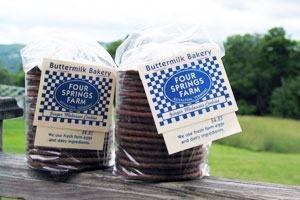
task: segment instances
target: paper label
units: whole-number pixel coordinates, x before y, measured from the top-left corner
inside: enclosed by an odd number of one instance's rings
[[[84,130],[100,132],[109,132],[111,118],[114,93],[116,78],[116,73],[114,69],[106,67],[102,67],[76,63],[49,59],[43,59],[43,68],[40,83],[37,104],[35,112],[34,125],[38,126],[63,128],[67,129]]]
[[[152,62],[144,64],[138,67],[139,72],[147,97],[158,132],[163,133],[189,126],[214,117],[234,112],[238,110],[228,79],[216,46],[208,46],[201,49],[166,58]]]
[[[181,128],[174,131],[167,132],[163,133],[163,135],[169,154],[171,154],[187,149],[203,144],[207,142],[213,141],[242,131],[238,121],[235,112],[220,116],[207,120],[201,122],[190,126]]]
[[[35,141],[34,145],[37,146],[52,147],[65,148],[80,149],[99,150],[103,150],[103,148],[105,133],[100,132],[88,131],[77,130],[65,129],[53,128],[37,126]]]

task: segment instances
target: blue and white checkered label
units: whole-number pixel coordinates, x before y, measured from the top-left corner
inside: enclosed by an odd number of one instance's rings
[[[101,132],[107,132],[110,126],[112,105],[115,85],[115,73],[114,69],[103,67],[98,67],[56,60],[45,59],[43,63],[43,67],[35,114],[34,125],[48,127],[66,128],[80,130],[87,130]]]
[[[139,66],[139,71],[147,96],[158,132],[162,133],[200,122],[204,120],[228,113],[237,111],[237,106],[222,62],[216,47],[212,46],[190,52],[159,60]]]

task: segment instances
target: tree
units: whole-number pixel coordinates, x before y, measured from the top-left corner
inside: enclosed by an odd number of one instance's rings
[[[300,73],[300,43],[287,38],[284,28],[276,28],[270,29],[268,33],[264,35],[257,34],[253,35],[247,34],[242,36],[238,35],[232,36],[228,38],[224,45],[226,50],[226,55],[223,60],[234,93],[239,107],[239,114],[246,114],[267,115],[273,113],[273,108],[270,104],[272,94],[275,89],[284,85],[287,80],[297,77]],[[272,102],[279,95],[275,95],[276,97],[272,97]]]
[[[9,85],[14,85],[24,87],[24,73],[22,69],[22,65],[19,66],[19,73],[17,74],[13,74],[7,71],[7,69],[3,68],[1,64],[1,59],[0,62],[0,84]]]
[[[257,87],[260,92],[258,96],[256,102],[258,110],[258,114],[262,115],[269,114],[271,111],[269,105],[270,99],[272,92],[275,88],[279,87],[284,83],[287,78],[289,78],[293,69],[289,62],[295,43],[285,37],[285,32],[283,28],[274,28],[269,30],[268,34],[265,34],[259,44],[258,53],[259,51],[258,63],[260,66],[260,72],[257,78]]]
[[[117,49],[121,44],[123,41],[124,40],[118,40],[113,42],[105,48],[107,49],[107,50],[113,59],[115,58],[115,54]]]
[[[259,91],[255,86],[257,76],[259,72],[259,68],[257,62],[258,53],[257,49],[262,36],[258,35],[253,35],[247,34],[243,36],[238,35],[232,36],[228,38],[224,45],[226,50],[226,55],[223,59],[224,63],[230,82],[232,88],[239,107],[239,114],[253,114],[257,112],[256,103],[256,97]]]
[[[272,115],[279,117],[291,118],[300,119],[300,76],[297,76],[299,77],[289,79],[284,85],[280,87],[275,89],[272,93],[270,105],[272,109]]]
[[[19,86],[21,87],[25,87],[25,74],[23,70],[22,64],[20,64],[18,68],[19,69],[17,74],[13,75],[15,76],[13,83],[13,85]]]

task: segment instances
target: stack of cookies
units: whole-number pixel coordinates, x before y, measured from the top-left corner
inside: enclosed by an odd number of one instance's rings
[[[38,67],[33,67],[30,71],[26,73],[26,88],[27,92],[26,99],[26,117],[27,147],[26,152],[27,156],[27,160],[30,166],[34,168],[54,172],[63,172],[61,173],[70,172],[81,171],[91,169],[95,169],[110,166],[111,155],[111,151],[112,139],[113,132],[112,127],[110,132],[105,134],[105,137],[103,151],[93,150],[70,149],[64,148],[40,147],[34,146],[35,135],[36,133],[36,128],[33,124],[34,117],[38,94],[39,86],[40,82],[41,72]]]
[[[126,71],[119,71],[118,75],[116,117],[117,122],[116,127],[116,141],[117,145],[116,156],[116,173],[128,179],[132,179],[152,181],[174,180],[193,179],[201,176],[200,165],[203,159],[203,151],[202,146],[195,147],[175,154],[169,155],[162,135],[158,134],[141,80],[138,71],[132,70]]]

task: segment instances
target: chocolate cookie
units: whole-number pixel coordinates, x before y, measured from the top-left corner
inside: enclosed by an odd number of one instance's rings
[[[116,134],[128,136],[138,137],[153,138],[162,138],[162,135],[157,133],[156,131],[139,130],[125,129],[127,128],[116,127]]]
[[[97,157],[104,157],[107,155],[102,151],[98,151],[90,150],[92,151],[85,150],[87,151],[82,150],[77,152],[71,151],[68,152],[64,150],[65,151],[53,150],[49,149],[43,150],[40,148],[34,147],[36,148],[28,148],[26,149],[28,154],[33,155],[39,155],[44,156],[42,155],[49,156],[58,156],[62,158],[67,157],[86,157],[90,158]]]
[[[25,74],[29,75],[41,76],[41,71],[37,66],[33,68]]]
[[[59,164],[82,164],[99,163],[103,163],[103,157],[93,157],[91,158],[87,157],[81,158],[83,157],[71,157],[73,156],[67,157],[52,156],[48,156],[42,155],[44,156],[32,154],[27,154],[27,157],[29,160],[42,162],[46,163]]]
[[[168,164],[185,163],[197,161],[201,161],[203,158],[203,154],[196,154],[195,156],[181,157],[174,157],[170,156],[166,158],[154,157],[139,156],[129,157],[128,154],[127,154],[122,151],[117,151],[116,154],[119,158],[133,162],[140,163],[155,163]]]
[[[82,164],[84,165],[77,164],[63,165],[53,164],[36,161],[28,160],[27,162],[31,168],[37,169],[45,171],[56,172],[63,173],[78,172],[88,170],[103,168],[106,167],[101,164],[95,163],[97,164]]]
[[[144,106],[140,106],[132,104],[123,104],[119,106],[120,111],[121,110],[130,111],[142,112],[146,112],[150,113],[151,111],[150,107]]]
[[[190,174],[201,171],[200,170],[199,167],[183,169],[171,169],[165,168],[157,169],[152,169],[144,168],[146,169],[141,169],[125,166],[120,164],[116,164],[115,167],[117,169],[121,171],[125,171],[130,172],[133,174],[144,175],[153,175],[158,176],[156,175],[163,176],[177,176],[186,174]]]
[[[26,114],[26,119],[27,145],[26,152],[29,165],[34,168],[49,171],[56,171],[63,172],[80,171],[88,169],[95,169],[109,166],[109,162],[111,159],[111,153],[110,146],[112,142],[112,129],[110,134],[106,134],[105,137],[103,151],[93,150],[88,150],[64,148],[46,147],[39,147],[33,145],[34,141],[36,132],[36,128],[33,124],[37,99],[41,77],[41,72],[38,67],[35,67],[26,73],[26,102],[28,110]]]
[[[141,89],[142,88],[144,88],[142,83],[141,80],[132,80],[122,79],[121,81],[120,79],[118,83],[122,85],[133,86],[137,87]]]
[[[145,92],[144,89],[144,88],[134,86],[128,85],[117,85],[117,89],[121,91],[130,91],[141,92]]]
[[[117,149],[116,154],[116,173],[128,179],[133,179],[154,181],[191,179],[196,178],[201,176],[201,172],[199,166],[202,162],[204,156],[202,146],[197,147],[173,154],[169,155],[162,135],[158,134],[141,80],[137,71],[133,70],[118,72],[117,102],[116,109],[116,119],[117,121],[116,136]]]
[[[139,92],[122,91],[120,91],[119,94],[119,96],[132,97],[136,98],[140,98],[147,99],[147,97],[145,93]]]
[[[153,131],[157,132],[157,130],[155,126],[152,126],[154,125],[150,123],[150,125],[139,123],[130,123],[122,122],[118,121],[117,123],[117,127],[130,129],[135,130],[139,130],[143,131],[146,130]]]
[[[167,150],[165,148],[164,150],[158,149],[151,149],[128,147],[122,147],[118,148],[118,151],[121,151],[127,155],[129,155],[134,157],[138,157],[157,158],[166,158],[164,159],[172,158],[191,157],[193,157],[199,155],[203,153],[203,149],[201,148],[193,148],[186,150],[170,155],[169,155]]]
[[[125,171],[118,169],[117,172],[117,174],[122,176],[128,179],[140,180],[149,181],[169,181],[194,179],[199,177],[201,176],[201,172],[199,171],[196,172],[191,174],[182,174],[177,176],[169,175],[154,175],[140,174],[136,173],[133,171]]]
[[[143,124],[154,126],[155,126],[155,124],[153,120],[153,119],[148,118],[144,118],[136,116],[121,115],[118,113],[116,113],[118,123],[119,122],[126,123]]]
[[[135,104],[149,106],[147,99],[134,99],[130,97],[121,97],[120,100],[121,101],[125,103]]]
[[[139,144],[143,143],[144,144],[163,145],[165,145],[164,139],[159,137],[155,138],[143,137],[131,136],[127,136],[119,134],[116,136],[118,141],[125,142],[130,142],[134,143],[133,145],[137,144],[135,143]]]
[[[117,113],[121,115],[133,116],[137,117],[150,118],[152,121],[153,119],[153,117],[151,112],[140,112],[132,111],[124,110],[116,109],[116,113]]]

